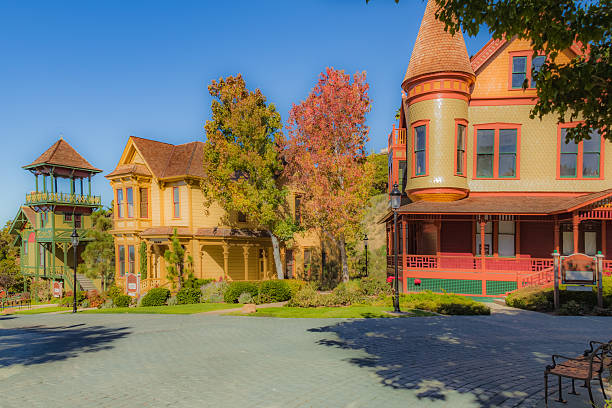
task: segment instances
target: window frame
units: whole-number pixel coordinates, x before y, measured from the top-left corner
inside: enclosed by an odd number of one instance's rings
[[[133,187],[127,187],[126,186],[125,191],[125,192],[126,214],[127,218],[134,218],[134,191]],[[130,194],[131,196],[131,204],[130,201]]]
[[[576,127],[578,124],[585,123],[582,121],[559,123],[557,131],[557,149],[556,176],[557,180],[604,180],[605,148],[605,140],[599,132],[600,140],[599,163],[599,177],[584,176],[583,173],[584,145],[584,141],[577,142],[577,149],[576,172],[574,177],[566,176],[561,176],[560,172],[561,168],[561,148],[564,143],[564,140],[562,136],[563,129],[572,128]],[[566,155],[571,153],[562,153]]]
[[[513,123],[503,123],[497,122],[495,123],[491,123],[477,124],[473,125],[474,131],[473,158],[473,172],[472,179],[477,180],[520,180],[520,162],[521,140],[521,124]],[[500,130],[505,130],[508,129],[516,129],[516,148],[515,177],[499,177],[500,137]],[[478,130],[494,130],[493,163],[493,170],[492,177],[477,177],[478,141]]]
[[[427,177],[429,174],[429,124],[430,120],[420,120],[414,122],[411,124],[412,146],[411,150],[412,168],[412,178],[423,177]],[[423,174],[417,174],[416,171],[416,129],[421,126],[425,126],[425,170]]]
[[[150,211],[150,195],[149,188],[147,187],[140,187],[139,190],[139,218],[144,219],[149,219]],[[144,208],[146,212],[143,217],[143,199],[142,201],[143,195],[143,191],[145,192],[144,197],[146,197],[146,199]]]
[[[117,248],[117,259],[119,272],[119,276],[124,277],[125,275],[126,270],[125,265],[126,267],[125,260],[126,262],[125,251],[125,245],[118,245]]]
[[[517,88],[512,86],[513,66],[513,62],[515,57],[526,57],[526,77],[528,80],[528,86],[527,90],[536,90],[535,84],[533,79],[532,70],[533,65],[532,63],[534,56],[537,57],[542,56],[546,57],[545,63],[548,58],[542,53],[536,53],[532,50],[524,50],[518,51],[509,52],[508,86],[508,90],[513,91],[518,91],[523,90],[522,86]]]
[[[123,215],[123,209],[122,207],[124,195],[123,188],[119,188],[115,190],[115,199],[116,203],[115,205],[117,210],[116,217],[120,219],[124,218]],[[121,201],[119,198],[120,194],[121,196]]]
[[[173,201],[173,218],[176,219],[180,218],[180,190],[178,186],[174,186],[172,191]]]
[[[131,274],[135,274],[135,266],[136,262],[135,249],[134,245],[127,245],[127,266],[128,264],[127,272]]]
[[[455,150],[454,161],[454,175],[461,177],[467,177],[467,141],[468,121],[464,119],[455,119],[455,145],[454,152]],[[465,128],[464,136],[463,141],[463,156],[462,162],[463,170],[460,174],[457,169],[458,163],[457,158],[457,154],[459,150],[458,141],[459,130],[459,126],[464,126]]]

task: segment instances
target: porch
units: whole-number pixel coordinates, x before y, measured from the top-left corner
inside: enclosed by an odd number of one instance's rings
[[[528,197],[512,196],[504,197],[478,196],[452,202],[417,202],[404,205],[398,212],[397,245],[399,275],[403,292],[428,290],[478,296],[496,297],[526,286],[552,284],[553,250],[565,255],[578,252],[594,255],[599,252],[608,257],[612,252],[612,210],[610,198],[612,190],[578,197]],[[394,275],[394,232],[392,218],[387,217],[387,274]],[[611,273],[612,260],[604,259],[604,269]],[[420,279],[421,285],[414,285],[415,279]],[[424,213],[423,209],[429,209],[431,213]]]

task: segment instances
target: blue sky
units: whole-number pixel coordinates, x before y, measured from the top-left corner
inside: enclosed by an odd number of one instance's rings
[[[177,144],[204,139],[203,125],[210,115],[210,100],[206,87],[212,79],[242,72],[249,88],[259,88],[277,107],[285,121],[291,105],[304,99],[315,84],[319,73],[329,66],[349,72],[366,71],[373,105],[368,118],[372,152],[384,148],[400,99],[400,87],[425,7],[422,0],[402,0],[399,5],[392,0],[373,0],[366,5],[365,0],[219,1],[3,1],[0,6],[0,165],[4,180],[3,197],[0,203],[0,222],[12,218],[28,192],[34,188],[34,178],[20,167],[32,161],[62,135],[79,153],[104,172],[94,178],[93,189],[107,205],[113,197],[104,175],[114,169],[129,135],[134,135]],[[488,40],[488,33],[482,32],[477,37],[466,39],[469,55],[476,53]]]

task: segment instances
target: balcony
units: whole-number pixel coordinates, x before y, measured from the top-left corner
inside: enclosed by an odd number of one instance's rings
[[[34,206],[55,205],[64,205],[77,206],[96,207],[101,206],[101,197],[97,196],[78,194],[57,193],[43,192],[33,192],[26,195],[26,205]]]
[[[390,149],[395,146],[405,146],[406,144],[406,137],[407,133],[405,128],[396,128],[394,124],[392,131],[389,136],[388,139],[388,145],[389,149]]]

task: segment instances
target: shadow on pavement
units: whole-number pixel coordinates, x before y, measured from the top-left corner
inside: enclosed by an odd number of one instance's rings
[[[536,406],[543,397],[543,371],[553,353],[574,355],[583,351],[589,331],[583,332],[583,336],[577,336],[576,329],[569,333],[551,322],[551,327],[541,318],[537,319],[541,326],[526,328],[526,321],[510,314],[493,320],[489,317],[440,317],[397,319],[371,319],[346,321],[308,330],[324,336],[317,343],[324,346],[360,351],[363,356],[350,358],[349,363],[375,371],[383,385],[397,389],[412,390],[420,400],[443,401],[448,405],[467,406],[487,408],[497,406]],[[516,330],[524,326],[524,331]]]
[[[89,326],[82,324],[66,326],[35,326],[12,329],[0,329],[0,368],[15,365],[33,365],[62,360],[75,357],[82,353],[95,352],[112,348],[113,342],[130,334],[129,327],[111,328],[100,326]]]

